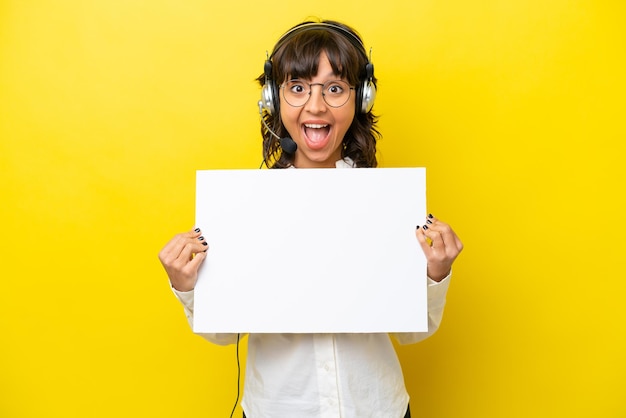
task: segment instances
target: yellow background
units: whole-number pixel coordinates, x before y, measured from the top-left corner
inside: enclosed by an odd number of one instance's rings
[[[1,417],[228,417],[236,396],[235,347],[215,347],[191,333],[158,261],[157,252],[173,234],[193,227],[195,169],[256,168],[260,163],[258,89],[253,80],[261,71],[266,52],[287,28],[311,15],[341,20],[358,28],[372,54],[380,84],[375,110],[381,117],[380,163],[382,167],[427,166],[429,210],[454,226],[466,246],[456,265],[442,328],[433,338],[417,345],[398,348],[416,417],[626,417],[625,378],[624,189],[625,5],[618,0],[370,1],[319,1],[309,5],[285,0],[265,3],[176,0],[51,0],[0,2],[0,168],[1,172],[0,409]],[[266,204],[277,205],[280,195],[269,195]]]

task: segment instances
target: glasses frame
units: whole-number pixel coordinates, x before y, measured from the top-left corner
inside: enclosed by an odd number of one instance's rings
[[[355,87],[343,80],[338,80],[340,79],[326,81],[325,83],[309,83],[301,79],[292,79],[283,83],[279,86],[282,91],[283,89],[283,97],[286,103],[292,107],[296,107],[296,108],[305,106],[308,102],[312,94],[312,87],[316,85],[321,86],[321,92],[324,103],[330,107],[334,108],[338,108],[342,107],[348,103],[352,94],[352,91],[355,91]],[[284,90],[288,82],[299,82],[303,85],[309,85],[308,92],[307,91],[308,96],[304,102],[300,105],[294,105],[288,101],[285,95]],[[348,87],[348,95],[344,103],[340,105],[336,106],[329,103],[326,98],[325,89],[326,86],[333,83],[338,83],[336,82],[345,83]]]

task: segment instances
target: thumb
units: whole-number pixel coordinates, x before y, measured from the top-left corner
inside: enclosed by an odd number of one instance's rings
[[[195,253],[192,260],[191,260],[189,264],[196,270],[198,269],[207,256],[207,251],[202,251],[204,252]]]

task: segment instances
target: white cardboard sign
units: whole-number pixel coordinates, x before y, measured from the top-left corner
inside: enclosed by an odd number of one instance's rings
[[[425,168],[362,168],[356,169],[210,170],[197,172],[196,221],[209,245],[208,256],[201,267],[195,291],[194,316],[194,333],[333,333],[416,332],[427,331],[426,261],[415,235],[416,224],[423,224],[426,215]]]

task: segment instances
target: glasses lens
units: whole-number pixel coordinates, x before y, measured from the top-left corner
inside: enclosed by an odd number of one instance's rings
[[[344,105],[348,100],[350,96],[351,89],[349,85],[345,82],[340,80],[330,81],[324,84],[323,89],[323,95],[324,99],[329,106],[334,107],[339,107]]]
[[[299,107],[304,105],[307,101],[309,97],[310,88],[308,84],[307,84],[301,80],[295,80],[286,81],[283,86],[283,93],[284,97],[288,104],[295,107]]]
[[[311,86],[320,86],[322,89],[322,94],[325,102],[332,107],[341,107],[349,100],[352,88],[347,82],[340,80],[327,81],[324,85],[314,83],[310,84],[298,79],[288,81],[282,85],[283,94],[284,98],[289,105],[296,107],[301,107],[307,102],[311,94]]]

